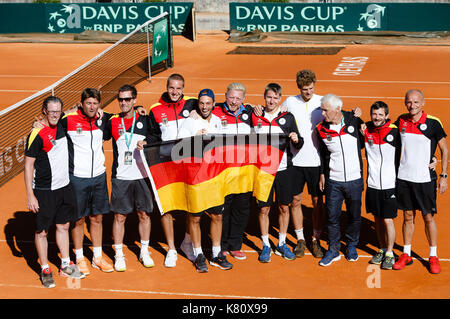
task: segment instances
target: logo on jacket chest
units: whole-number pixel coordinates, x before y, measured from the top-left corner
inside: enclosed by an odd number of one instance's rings
[[[425,124],[421,124],[419,127],[419,128],[421,131],[425,131],[427,128],[427,124],[423,123]]]
[[[352,126],[348,126],[347,131],[351,134],[355,132],[355,128]]]
[[[161,121],[162,125],[166,126],[168,124],[168,120],[167,115],[166,113],[161,113]]]
[[[373,147],[374,141],[373,135],[368,135],[368,143],[371,147],[372,145]]]
[[[55,138],[50,134],[49,133],[48,138],[49,140],[52,145],[55,146],[56,144]]]
[[[182,116],[186,118],[189,117],[190,113],[189,110],[183,110],[182,115]]]

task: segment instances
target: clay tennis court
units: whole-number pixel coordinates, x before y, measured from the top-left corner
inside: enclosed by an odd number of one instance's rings
[[[443,269],[440,275],[431,275],[426,267],[429,251],[421,216],[416,217],[416,229],[412,245],[414,263],[401,271],[385,271],[367,264],[377,247],[373,218],[362,209],[361,239],[358,247],[359,261],[347,262],[344,258],[328,267],[321,267],[308,251],[304,258],[288,261],[273,255],[270,264],[260,264],[257,259],[261,243],[257,217],[253,209],[242,248],[248,257],[242,262],[228,257],[235,267],[229,272],[212,267],[207,274],[199,274],[188,260],[180,254],[176,268],[165,268],[163,262],[167,246],[162,232],[158,214],[153,214],[150,249],[156,267],[146,270],[138,261],[138,244],[137,219],[131,215],[127,221],[124,250],[127,260],[127,271],[123,273],[103,273],[94,269],[88,277],[76,284],[56,275],[56,289],[42,289],[38,273],[40,269],[34,246],[33,215],[27,211],[23,172],[0,188],[0,261],[0,298],[60,298],[64,299],[93,298],[211,299],[278,298],[300,299],[309,298],[389,299],[404,298],[450,298],[450,223],[450,191],[438,197],[438,255]],[[403,98],[407,89],[420,88],[426,96],[425,111],[441,119],[446,131],[450,133],[450,79],[450,46],[372,45],[345,45],[338,53],[330,55],[279,55],[227,54],[238,46],[228,42],[226,33],[199,34],[195,43],[180,37],[174,37],[175,67],[155,76],[150,83],[145,81],[138,85],[138,103],[147,107],[156,102],[164,89],[167,76],[175,72],[183,74],[186,80],[185,94],[195,96],[200,89],[208,87],[214,90],[219,101],[223,100],[226,87],[230,82],[239,81],[247,86],[247,103],[263,103],[262,96],[266,83],[277,82],[283,86],[283,97],[298,94],[295,79],[296,71],[308,67],[315,71],[318,78],[316,94],[334,93],[342,97],[345,110],[358,106],[363,110],[363,120],[369,120],[369,107],[375,100],[383,100],[390,106],[392,120],[404,112]],[[107,48],[110,44],[26,43],[0,43],[0,108],[4,109],[53,83]],[[333,75],[345,57],[363,57],[360,70],[353,75]],[[114,259],[111,234],[112,213],[104,219],[104,253],[109,261]],[[305,196],[304,204],[305,234],[309,245],[312,229],[311,215],[312,207],[309,196]],[[49,235],[49,253],[50,265],[55,275],[59,266],[54,235]],[[401,254],[403,242],[401,232],[402,212],[396,220],[397,237],[394,254]],[[208,258],[211,246],[207,233],[209,219],[203,217],[203,248]],[[184,215],[175,220],[177,247],[184,237]],[[112,161],[112,145],[107,141],[104,145],[109,175]],[[274,244],[278,243],[277,220],[272,214],[273,228],[269,235]],[[292,246],[296,241],[290,227],[287,242]],[[118,105],[113,103],[105,109],[111,112],[119,111]],[[88,232],[86,230],[85,247],[91,249]],[[86,256],[90,259],[93,255],[85,250]]]

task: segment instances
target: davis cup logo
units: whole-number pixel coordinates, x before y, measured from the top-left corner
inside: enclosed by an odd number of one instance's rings
[[[380,29],[382,26],[382,17],[384,17],[386,7],[375,4],[371,4],[366,7],[366,12],[360,14],[360,18],[359,21],[363,20],[365,21],[360,23],[358,25],[358,31],[371,31],[374,29]],[[368,29],[364,29],[364,23],[365,22],[365,27],[369,28]],[[361,23],[363,24],[361,27]]]
[[[75,4],[69,4],[71,5],[53,6],[50,7],[48,13],[48,24],[47,28],[50,32],[65,33],[69,29],[77,28],[81,28],[81,9],[79,5]]]

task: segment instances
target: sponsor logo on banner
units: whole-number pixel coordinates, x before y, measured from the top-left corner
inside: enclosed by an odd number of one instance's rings
[[[359,23],[357,30],[360,31],[375,31],[382,28],[382,17],[384,16],[386,7],[376,4],[371,4],[366,7],[366,12],[360,14],[360,21],[364,21],[363,25],[362,27]]]

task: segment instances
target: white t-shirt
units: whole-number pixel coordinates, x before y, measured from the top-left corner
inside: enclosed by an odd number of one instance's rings
[[[324,119],[320,108],[322,96],[314,94],[311,99],[306,103],[300,95],[288,97],[283,103],[283,106],[287,107],[287,110],[293,114],[296,120],[299,131],[304,140],[304,145],[299,151],[291,146],[291,150],[294,155],[293,160],[293,165],[301,167],[315,167],[320,166],[320,160],[318,138],[315,128]]]
[[[204,119],[199,115],[197,119],[189,118],[185,119],[181,126],[179,127],[178,134],[178,138],[184,138],[193,136],[197,135],[198,131],[206,128],[207,134],[215,134],[220,133],[221,121],[219,117],[213,114],[212,113],[210,120],[208,121]]]
[[[279,108],[276,110],[271,114],[267,112],[264,113],[264,117],[270,122],[272,122],[274,118],[275,119],[279,114],[279,109],[281,108]]]

